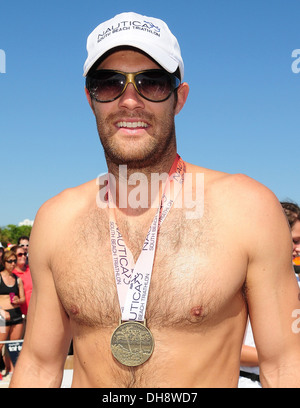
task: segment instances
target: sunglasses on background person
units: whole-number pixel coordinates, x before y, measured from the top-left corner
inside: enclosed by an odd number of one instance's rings
[[[22,257],[23,256],[27,257],[27,254],[25,253],[21,253],[17,254],[17,257]]]
[[[132,83],[138,94],[148,101],[155,102],[162,102],[168,99],[172,93],[180,84],[180,80],[174,75],[160,69],[154,69],[141,71],[134,73],[130,73],[114,70],[108,70],[104,69],[95,71],[89,74],[86,79],[86,87],[90,94],[90,96],[98,102],[104,103],[111,102],[119,98],[125,91],[129,83]]]
[[[4,261],[10,264],[15,263],[17,263],[17,261],[15,258],[14,260],[10,260]]]

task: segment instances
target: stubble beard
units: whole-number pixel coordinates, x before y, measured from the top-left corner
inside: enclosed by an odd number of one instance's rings
[[[139,142],[139,146],[135,149],[122,148],[122,144],[116,140],[113,136],[109,123],[115,123],[120,118],[125,118],[130,119],[128,113],[122,115],[122,111],[117,114],[110,114],[107,118],[96,117],[97,127],[101,143],[103,147],[106,159],[108,162],[112,162],[116,165],[127,165],[128,168],[135,169],[140,169],[155,165],[161,160],[168,155],[171,147],[176,147],[175,128],[174,115],[170,113],[162,120],[156,119],[153,115],[143,113],[140,118],[141,121],[145,121],[151,123],[156,130],[151,136],[146,138],[144,143]],[[129,138],[130,145],[134,144],[134,137],[131,141]],[[136,113],[133,118],[137,118]]]

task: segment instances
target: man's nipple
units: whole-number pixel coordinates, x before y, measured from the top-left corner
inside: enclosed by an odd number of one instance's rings
[[[72,305],[70,309],[71,314],[74,316],[79,314],[79,309],[76,305]]]
[[[190,314],[194,317],[201,317],[203,313],[203,308],[200,306],[196,306],[192,308],[190,313],[192,313]]]

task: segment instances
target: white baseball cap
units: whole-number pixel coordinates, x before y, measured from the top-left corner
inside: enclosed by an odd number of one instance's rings
[[[88,37],[87,42],[87,48],[88,56],[84,65],[84,72],[83,76],[87,75],[90,69],[98,59],[108,51],[116,47],[123,46],[131,46],[140,49],[151,57],[168,72],[173,73],[179,68],[181,79],[183,81],[184,70],[184,66],[179,45],[177,39],[171,32],[166,23],[159,19],[145,16],[131,12],[117,14],[115,17],[102,23],[96,27]]]

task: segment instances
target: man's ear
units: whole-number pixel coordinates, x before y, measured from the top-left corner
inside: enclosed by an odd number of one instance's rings
[[[185,82],[181,84],[180,85],[177,90],[177,102],[175,108],[175,115],[176,115],[180,112],[184,105],[187,99],[189,92],[189,85]]]
[[[86,87],[85,86],[85,91],[86,97],[91,108],[94,113],[95,113],[94,110],[93,104],[92,101],[90,94]]]

